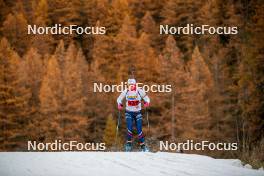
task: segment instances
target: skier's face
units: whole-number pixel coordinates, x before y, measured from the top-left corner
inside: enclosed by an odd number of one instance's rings
[[[136,84],[129,84],[129,90],[131,91],[135,91],[136,89]]]

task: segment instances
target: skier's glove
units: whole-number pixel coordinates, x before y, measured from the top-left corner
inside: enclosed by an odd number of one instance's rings
[[[122,110],[123,106],[122,104],[118,104],[118,110]]]
[[[144,102],[144,107],[149,107],[150,105],[150,103],[146,102]]]

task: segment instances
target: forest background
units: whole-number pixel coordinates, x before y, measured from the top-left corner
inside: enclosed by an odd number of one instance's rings
[[[149,93],[152,105],[149,109],[150,131],[146,128],[146,122],[144,117],[144,127],[148,144],[155,150],[159,140],[180,141],[191,139],[196,141],[207,140],[214,142],[238,142],[239,151],[206,151],[201,153],[223,158],[240,158],[256,166],[263,165],[264,129],[264,80],[263,33],[264,5],[261,0],[209,0],[205,1],[185,0],[83,0],[0,0],[0,68],[0,151],[27,151],[27,141],[52,142],[57,139],[64,141],[76,140],[80,142],[106,142],[109,149],[113,148],[117,115],[116,99],[119,93],[93,93],[93,83],[119,84],[131,75],[131,67],[137,80],[145,84],[171,84],[174,90],[170,93]],[[159,35],[159,24],[167,24],[173,26],[185,26],[186,24],[220,26],[238,26],[240,32],[236,35]],[[27,24],[35,24],[39,26],[51,26],[55,24],[85,26],[106,26],[106,35],[27,35]],[[126,128],[123,114],[120,130],[120,148],[124,141]]]

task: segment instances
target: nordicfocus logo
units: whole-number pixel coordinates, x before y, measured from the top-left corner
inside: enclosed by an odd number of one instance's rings
[[[160,151],[166,150],[167,151],[179,151],[184,150],[182,151],[194,150],[201,151],[209,149],[209,150],[214,151],[212,150],[227,151],[231,151],[238,150],[238,144],[236,143],[227,143],[221,142],[215,143],[208,141],[195,142],[192,140],[188,140],[185,142],[174,143],[170,143],[167,141],[160,141]]]
[[[28,151],[68,151],[102,151],[106,150],[106,148],[105,143],[81,143],[77,141],[62,142],[61,140],[55,140],[54,142],[46,143],[41,143],[34,141],[28,141]]]
[[[208,34],[212,35],[216,34],[221,35],[221,34],[228,35],[233,35],[238,34],[238,27],[236,26],[216,26],[218,27],[207,25],[196,26],[193,24],[188,24],[185,26],[174,26],[164,25],[160,25],[160,32],[161,36],[162,34],[169,35],[167,34],[176,35],[190,35],[194,34],[199,35],[204,35]]]
[[[106,28],[103,26],[88,26],[82,27],[84,26],[71,25],[67,26],[63,26],[60,24],[56,24],[52,26],[46,26],[28,25],[27,35],[31,35],[29,34],[40,35],[50,34],[55,35],[67,35],[76,34],[80,35],[84,34],[91,35],[101,35],[106,34]]]
[[[93,92],[121,92],[128,88],[127,82],[121,82],[121,84],[117,85],[112,85],[100,83],[94,83],[93,86]],[[136,85],[137,87],[142,89],[146,92],[163,93],[168,93],[172,91],[172,85],[160,85],[158,84],[148,85],[141,83],[136,83]]]

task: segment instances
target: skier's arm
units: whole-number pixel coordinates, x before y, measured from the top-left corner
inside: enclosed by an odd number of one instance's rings
[[[144,102],[148,103],[149,104],[150,103],[150,99],[147,95],[143,89],[140,89],[138,90],[140,95]]]
[[[124,90],[119,96],[117,99],[117,103],[118,105],[122,105],[122,102],[126,95],[127,90]]]

